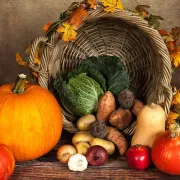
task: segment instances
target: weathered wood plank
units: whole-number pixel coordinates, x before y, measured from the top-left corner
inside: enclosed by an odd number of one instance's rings
[[[150,169],[146,171],[135,171],[131,170],[128,168],[122,168],[122,166],[121,162],[116,162],[114,161],[109,163],[105,166],[99,167],[90,167],[89,165],[88,169],[83,172],[75,172],[69,171],[67,166],[63,165],[62,165],[58,162],[33,162],[25,165],[21,164],[22,165],[16,165],[16,170],[14,174],[11,179],[12,180],[27,179],[25,180],[32,179],[74,179],[72,180],[79,179],[89,180],[92,179],[111,179],[115,180],[117,179],[121,180],[126,179],[143,179],[141,180],[148,179],[161,179],[159,180],[168,179],[166,180],[175,179],[180,179],[180,177],[176,176],[170,176],[162,173],[155,169]]]

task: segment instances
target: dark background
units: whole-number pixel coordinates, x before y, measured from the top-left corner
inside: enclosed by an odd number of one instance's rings
[[[73,0],[0,0],[0,85],[8,83],[15,81],[17,74],[25,71],[15,62],[15,55],[17,51],[23,54],[25,48],[29,46],[32,40],[39,36],[45,35],[42,29],[43,25],[52,20],[56,20],[59,16],[59,13],[65,10],[70,5]],[[126,8],[134,9],[134,7],[138,4],[136,3],[150,5],[151,7],[149,11],[157,15],[161,16],[165,19],[162,23],[162,28],[168,30],[175,26],[180,26],[180,0],[142,0],[122,0]],[[180,71],[180,67],[173,77],[172,83],[179,87],[180,87],[180,77],[179,79]]]

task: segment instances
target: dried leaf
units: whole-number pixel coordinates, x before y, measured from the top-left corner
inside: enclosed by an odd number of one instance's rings
[[[170,33],[176,41],[177,40],[180,38],[180,27],[175,27],[174,29],[173,27]]]
[[[160,27],[160,23],[159,20],[165,20],[160,16],[153,15],[151,14],[148,18],[144,18],[148,21],[149,25],[150,25],[154,27],[156,29],[158,29]]]
[[[39,52],[37,50],[35,53],[34,64],[39,65],[40,65],[41,61],[40,63],[40,59]]]
[[[25,54],[30,54],[31,50],[31,46],[27,47],[25,50]]]
[[[56,31],[60,23],[59,21],[55,21],[49,28],[47,32],[46,31],[46,36],[50,37],[53,33],[54,32]]]
[[[47,33],[53,24],[54,22],[51,21],[49,22],[43,26],[43,30]]]
[[[172,101],[172,105],[176,105],[180,104],[180,91],[179,89],[173,97]]]
[[[147,17],[149,13],[148,12],[146,9],[146,8],[150,8],[150,6],[146,5],[139,5],[135,8],[134,12],[139,14],[139,15],[143,17]]]
[[[97,4],[96,0],[88,0],[88,4],[90,5],[90,8],[95,9],[97,5]]]
[[[24,66],[28,65],[27,64],[27,62],[23,61],[23,60],[20,54],[17,52],[16,55],[16,61],[19,65]]]
[[[173,108],[173,112],[180,114],[180,104],[176,104],[178,105],[174,105]]]
[[[119,0],[101,0],[101,2],[105,8],[104,9],[105,12],[113,12],[116,10],[114,9],[119,9],[123,10],[124,9],[121,1]]]
[[[116,9],[118,9],[123,10],[124,8],[122,2],[119,0],[117,0]]]
[[[39,76],[37,72],[33,71],[31,72],[34,77],[37,78],[39,77],[37,76]]]
[[[68,16],[72,14],[73,11],[79,7],[80,3],[78,2],[72,2],[72,3],[68,8],[66,12],[66,13]]]
[[[75,41],[77,34],[77,32],[76,32],[78,28],[74,25],[68,24],[70,23],[64,22],[66,23],[63,23],[61,27],[57,29],[58,34],[59,33],[63,33],[62,39],[66,42],[71,41]]]
[[[169,41],[168,40],[167,45],[169,52],[170,52],[175,50],[175,46],[174,41]]]
[[[172,53],[170,56],[171,60],[176,68],[177,67],[180,65],[180,46],[178,46]]]
[[[167,31],[163,30],[158,30],[161,36],[170,36],[170,35]]]
[[[78,29],[79,27],[82,23],[82,19],[88,16],[88,13],[83,6],[80,6],[71,14],[69,22],[71,25],[75,25]]]
[[[170,111],[170,113],[169,113],[167,121],[168,121],[168,124],[172,124],[175,123],[176,120],[179,116],[180,115],[174,112]]]
[[[78,2],[73,2],[68,8],[67,10],[61,13],[60,12],[60,17],[59,18],[61,22],[68,18],[69,16],[70,18],[70,16],[75,9],[78,8],[80,3]]]

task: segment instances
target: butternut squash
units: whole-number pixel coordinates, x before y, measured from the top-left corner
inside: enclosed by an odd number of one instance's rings
[[[149,105],[145,105],[139,112],[137,118],[137,124],[135,132],[132,138],[131,145],[131,146],[136,145],[138,144],[147,146],[147,147],[151,148],[154,141],[157,136],[161,133],[165,131],[165,125],[166,117],[164,109],[159,105],[153,103]]]

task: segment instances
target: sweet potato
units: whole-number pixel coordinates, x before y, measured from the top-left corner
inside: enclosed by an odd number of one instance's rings
[[[140,100],[136,99],[135,98],[134,104],[131,111],[132,111],[133,114],[137,116],[140,110],[144,105]]]
[[[128,148],[128,143],[126,139],[121,132],[120,132],[116,129],[112,127],[109,126],[108,129],[108,134],[106,138],[108,140],[114,143],[118,150],[120,154],[120,155],[124,155],[126,152]]]
[[[132,114],[129,109],[125,109],[119,108],[118,109],[111,113],[110,117],[109,118],[109,123],[117,129],[122,130],[126,128],[131,124],[132,120]]]
[[[96,113],[97,120],[102,120],[106,122],[108,121],[110,115],[115,109],[116,108],[114,95],[109,91],[107,91],[100,99],[98,103],[97,115]]]

